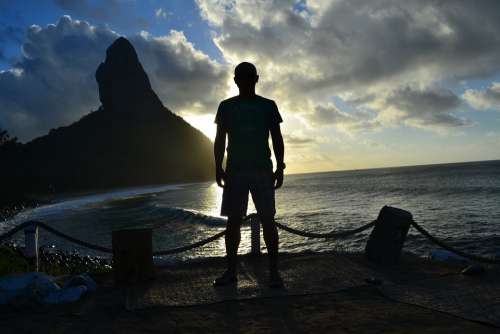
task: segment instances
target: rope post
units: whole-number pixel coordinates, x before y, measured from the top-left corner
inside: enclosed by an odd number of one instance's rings
[[[254,255],[259,255],[261,254],[260,247],[260,222],[259,217],[255,216],[250,219],[251,233],[251,254]]]
[[[24,256],[29,259],[29,260],[34,265],[35,269],[38,273],[39,268],[38,249],[38,225],[34,222],[30,223],[24,230],[25,238],[25,243]]]

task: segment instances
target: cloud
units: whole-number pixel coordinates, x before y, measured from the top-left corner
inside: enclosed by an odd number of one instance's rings
[[[84,21],[74,20],[65,15],[56,24],[45,27],[33,26],[28,29],[27,36],[22,48],[22,56],[12,69],[0,72],[0,126],[21,139],[26,140],[45,133],[51,128],[71,123],[92,110],[96,110],[99,104],[97,86],[94,76],[97,66],[104,60],[106,49],[119,35],[104,26],[93,26]],[[180,31],[172,31],[167,36],[153,37],[145,33],[128,37],[134,46],[155,90],[167,107],[178,113],[213,113],[219,101],[224,97],[227,89],[228,79],[225,68],[195,48]]]
[[[316,105],[314,111],[304,116],[308,120],[312,127],[318,127],[333,126],[342,131],[348,133],[352,133],[364,130],[368,130],[380,127],[380,123],[373,117],[367,113],[357,111],[350,113],[339,110],[333,103],[329,103],[322,105]]]
[[[289,145],[302,147],[303,146],[309,145],[317,142],[313,139],[302,135],[296,134],[284,134],[283,137],[284,137],[284,141]]]
[[[374,96],[382,102],[390,91],[395,93],[386,103],[400,113],[400,117],[392,117],[396,126],[403,118],[406,125],[434,128],[466,125],[467,122],[451,113],[457,102],[455,98],[433,88],[444,82],[453,83],[468,79],[488,78],[500,71],[500,42],[498,38],[500,1],[483,1],[479,7],[475,2],[455,1],[416,0],[410,1],[387,0],[287,1],[260,1],[256,0],[222,1],[197,0],[202,16],[214,27],[214,41],[229,62],[234,63],[244,60],[254,61],[261,74],[261,90],[287,104],[287,110],[294,113],[317,113],[318,115],[305,118],[313,122],[325,118],[337,123],[357,123],[352,117],[332,111],[326,113],[323,108],[333,97],[348,94],[355,96]],[[445,111],[429,106],[441,104],[445,107]],[[405,87],[418,87],[409,92]],[[372,109],[379,113],[385,109]],[[424,108],[420,112],[411,108]]]
[[[165,104],[175,112],[203,114],[213,113],[221,99],[225,98],[228,87],[230,71],[225,67],[210,58],[202,52],[194,48],[193,44],[189,42],[182,32],[171,31],[169,35],[157,37],[153,37],[147,34],[130,37],[131,42],[136,48],[140,58],[155,90]]]
[[[453,112],[459,108],[462,104],[462,100],[450,90],[442,88],[428,89],[422,90],[406,87],[392,92],[385,100],[383,105],[386,110],[394,109],[400,112],[399,119],[409,125],[420,127],[457,127],[471,125],[470,121],[456,116]]]
[[[495,110],[500,111],[500,82],[493,82],[490,87],[483,90],[479,90],[469,89],[464,92],[463,96],[466,101],[473,107],[477,109],[484,110],[492,109]]]
[[[380,127],[393,127],[402,125],[411,126],[419,128],[426,128],[440,132],[454,128],[473,125],[471,121],[458,115],[463,104],[463,100],[449,89],[438,87],[428,87],[422,88],[406,86],[397,88],[391,91],[357,96],[349,95],[345,97],[345,103],[360,110],[371,111],[377,113],[373,123]]]
[[[155,16],[159,19],[166,19],[174,14],[170,13],[172,12],[166,11],[166,10],[162,8],[159,8],[155,10]]]
[[[329,104],[325,106],[320,105],[315,107],[315,112],[310,115],[309,118],[313,124],[318,125],[327,125],[348,123],[355,122],[354,117],[347,113],[341,111],[332,104]]]

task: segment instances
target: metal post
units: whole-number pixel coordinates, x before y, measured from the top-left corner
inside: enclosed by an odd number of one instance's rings
[[[38,227],[36,223],[32,223],[24,229],[25,239],[25,243],[24,256],[28,258],[35,266],[35,271],[39,271],[38,248]]]
[[[251,254],[255,255],[259,255],[261,253],[260,250],[260,222],[259,217],[255,216],[253,217],[252,217],[250,221],[251,229]]]

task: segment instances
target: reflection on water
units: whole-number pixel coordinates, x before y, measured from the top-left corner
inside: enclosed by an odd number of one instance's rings
[[[213,182],[200,183],[139,188],[69,199],[64,201],[27,210],[0,226],[0,231],[6,231],[14,226],[27,220],[37,220],[45,222],[61,231],[84,240],[108,247],[111,247],[111,234],[113,230],[132,228],[153,228],[153,245],[155,250],[162,250],[186,245],[206,238],[224,229],[226,220],[219,216],[223,190]],[[181,254],[177,258],[204,256],[222,256],[226,253],[223,238],[200,249]],[[52,245],[69,250],[75,250],[83,253],[103,255],[68,243],[42,231],[39,242],[43,245]],[[249,227],[242,227],[241,253],[250,250]],[[18,235],[16,241],[22,243],[22,235]]]

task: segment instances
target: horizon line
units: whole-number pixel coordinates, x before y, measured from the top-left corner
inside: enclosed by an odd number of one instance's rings
[[[494,158],[496,159],[479,160],[465,161],[445,162],[431,163],[427,163],[411,165],[401,165],[381,167],[356,168],[352,169],[327,170],[323,171],[306,172],[290,173],[284,175],[296,175],[315,174],[330,173],[341,172],[345,172],[362,171],[384,169],[390,169],[410,167],[420,167],[429,166],[446,165],[461,164],[472,163],[476,163],[493,162],[500,161],[500,158]]]

